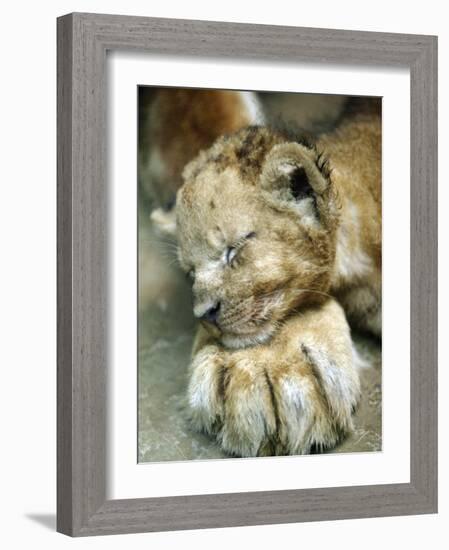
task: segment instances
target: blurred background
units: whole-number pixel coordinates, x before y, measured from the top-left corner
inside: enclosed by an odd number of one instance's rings
[[[176,243],[155,233],[150,220],[151,212],[158,207],[169,213],[174,204],[176,191],[182,184],[182,168],[202,149],[209,147],[219,135],[229,133],[249,124],[265,123],[285,126],[314,136],[337,127],[340,120],[363,103],[365,99],[331,95],[286,93],[263,93],[167,88],[139,87],[139,205],[138,267],[139,309],[138,345],[138,462],[222,458],[227,458],[213,440],[191,430],[187,421],[185,397],[187,382],[187,371],[196,324],[192,312],[190,284],[176,264]],[[332,452],[368,452],[381,450],[382,430],[381,401],[381,343],[366,335],[353,333],[353,339],[361,358],[362,400],[355,416],[355,431]]]

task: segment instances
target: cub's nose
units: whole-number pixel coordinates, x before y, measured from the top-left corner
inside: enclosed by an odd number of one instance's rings
[[[216,324],[218,315],[219,313],[221,304],[219,302],[208,309],[207,309],[203,315],[201,315],[200,320],[205,321],[206,321],[212,324]]]

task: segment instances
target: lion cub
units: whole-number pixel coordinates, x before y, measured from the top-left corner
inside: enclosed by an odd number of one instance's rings
[[[184,185],[178,190],[175,212],[179,262],[193,282],[194,314],[202,322],[194,345],[188,393],[192,419],[196,428],[214,435],[228,453],[243,456],[304,453],[333,446],[352,426],[351,416],[360,392],[358,372],[354,363],[350,332],[346,318],[352,323],[381,336],[381,132],[380,113],[374,111],[349,118],[334,132],[323,136],[314,143],[293,140],[282,132],[261,126],[252,126],[218,139],[210,149],[201,152],[184,170]]]

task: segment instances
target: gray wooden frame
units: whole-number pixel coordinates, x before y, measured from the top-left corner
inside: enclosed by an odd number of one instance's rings
[[[430,513],[437,511],[437,38],[429,36],[192,21],[76,13],[58,18],[58,448],[57,531],[74,536],[202,528]],[[411,461],[411,483],[351,487],[117,500],[106,500],[106,477],[105,470],[107,343],[107,226],[106,131],[106,54],[107,50],[133,50],[141,52],[223,58],[250,58],[266,60],[365,64],[409,67],[411,74]]]

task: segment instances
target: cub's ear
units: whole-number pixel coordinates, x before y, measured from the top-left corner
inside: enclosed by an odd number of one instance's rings
[[[260,178],[260,184],[263,190],[269,194],[272,204],[278,208],[285,209],[294,209],[305,221],[316,222],[324,221],[323,217],[329,214],[330,201],[333,197],[328,166],[326,161],[314,150],[298,143],[286,143],[274,146],[265,158]]]
[[[176,208],[174,207],[169,210],[165,210],[161,208],[156,209],[151,212],[150,218],[157,232],[161,235],[172,237],[176,237]]]

